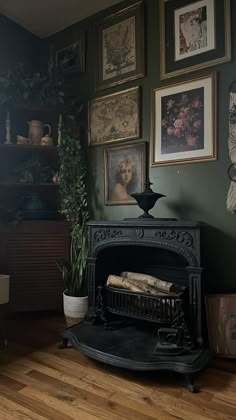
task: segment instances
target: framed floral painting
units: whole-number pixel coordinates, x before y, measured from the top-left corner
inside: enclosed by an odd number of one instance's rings
[[[140,87],[135,87],[129,89],[95,99],[89,102],[88,115],[88,123],[89,127],[88,132],[89,145],[96,146],[120,141],[124,141],[139,138],[141,130],[140,123]]]
[[[146,142],[113,147],[104,149],[104,187],[105,205],[118,205],[137,204],[137,201],[129,195],[134,192],[142,192],[144,189],[146,166]]]
[[[155,166],[216,160],[216,132],[215,121],[216,99],[215,84],[216,86],[216,75],[213,73],[209,75],[165,87],[154,89],[152,95],[152,166]]]
[[[230,0],[160,0],[161,54],[161,78],[163,79],[200,69],[201,68],[211,66],[230,61],[231,57],[231,41],[230,18]]]
[[[96,83],[96,90],[100,90],[144,76],[144,9],[143,2],[140,1],[118,12],[104,20],[97,28],[96,70],[97,68]]]

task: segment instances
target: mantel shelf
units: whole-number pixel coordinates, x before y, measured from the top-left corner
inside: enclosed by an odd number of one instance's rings
[[[52,183],[38,183],[33,184],[27,183],[0,183],[0,188],[26,188],[24,187],[32,188],[58,188],[58,184]]]

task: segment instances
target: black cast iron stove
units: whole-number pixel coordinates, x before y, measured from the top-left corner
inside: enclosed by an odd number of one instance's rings
[[[89,309],[87,318],[84,322],[65,329],[62,334],[62,348],[66,347],[69,341],[76,348],[88,356],[108,364],[124,368],[143,371],[154,370],[167,370],[177,372],[183,375],[190,390],[194,393],[193,374],[203,369],[209,361],[209,352],[206,346],[203,329],[202,280],[202,273],[200,249],[201,230],[205,227],[199,223],[152,219],[135,219],[122,221],[89,222],[90,248],[88,263]],[[132,292],[107,286],[106,281],[110,274],[118,275],[123,271],[139,272],[154,276],[176,284],[176,292],[164,295],[150,295],[143,293]]]

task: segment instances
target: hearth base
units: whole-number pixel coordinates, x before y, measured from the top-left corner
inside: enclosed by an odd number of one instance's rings
[[[154,352],[156,345],[157,334],[152,333],[144,328],[135,328],[131,325],[123,326],[110,330],[105,330],[103,324],[93,325],[91,322],[85,321],[81,323],[65,329],[61,334],[62,342],[59,348],[66,348],[69,342],[78,350],[87,356],[110,365],[132,370],[142,371],[163,370],[176,372],[185,376],[186,385],[191,392],[196,392],[195,388],[193,384],[193,374],[202,370],[209,363],[210,353],[208,349],[194,349],[180,355],[160,355]]]

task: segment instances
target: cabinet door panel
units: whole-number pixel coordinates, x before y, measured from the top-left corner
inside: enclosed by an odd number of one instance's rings
[[[68,227],[65,222],[55,221],[36,221],[34,222],[24,222],[18,226],[9,228],[7,239],[7,260],[8,272],[11,276],[10,289],[10,311],[17,311],[59,310],[62,310],[62,293],[64,289],[61,273],[58,268],[56,262],[62,260],[68,259],[69,241]]]

